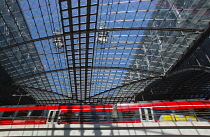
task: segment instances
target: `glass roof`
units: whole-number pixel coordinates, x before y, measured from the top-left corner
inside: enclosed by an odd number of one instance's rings
[[[114,103],[133,102],[135,94],[141,93],[150,84],[170,71],[177,62],[190,47],[190,45],[209,23],[210,8],[210,0],[86,0],[6,0],[0,2],[0,34],[0,63],[12,78],[16,85],[20,86],[39,103],[49,103],[53,104],[58,103]]]

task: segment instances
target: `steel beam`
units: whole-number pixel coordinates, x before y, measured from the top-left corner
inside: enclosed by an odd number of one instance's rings
[[[192,32],[202,32],[205,30],[201,29],[192,29],[176,28],[170,28],[154,27],[128,27],[126,28],[114,28],[98,29],[89,29],[88,33],[89,32],[94,32],[111,31],[117,31],[134,30],[152,30],[169,31],[175,31]],[[57,35],[50,36],[34,39],[18,43],[4,47],[0,47],[0,50],[11,48],[17,46],[26,44],[39,41],[58,37],[63,37],[69,35],[78,34],[87,33],[87,30],[79,30],[81,31],[76,30],[76,31],[65,32],[65,33]]]

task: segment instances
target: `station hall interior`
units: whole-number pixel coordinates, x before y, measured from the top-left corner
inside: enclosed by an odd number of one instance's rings
[[[47,136],[123,136],[127,135],[132,136],[206,136],[210,135],[210,17],[210,0],[0,0],[0,131],[0,136]]]

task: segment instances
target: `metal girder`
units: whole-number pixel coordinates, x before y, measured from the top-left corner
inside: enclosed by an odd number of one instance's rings
[[[98,69],[118,69],[116,70],[121,69],[131,71],[137,71],[146,72],[154,74],[159,75],[162,73],[153,71],[134,68],[117,67],[112,67],[100,66],[96,66],[94,67],[90,66],[87,68]],[[16,80],[21,80],[21,79],[33,77],[35,76],[44,74],[49,73],[55,72],[64,71],[71,69],[73,69],[73,67],[69,67],[69,68],[58,69],[54,70],[46,71],[38,73],[32,74],[33,75],[29,75],[22,77],[20,77],[12,80],[18,81]],[[81,69],[79,68],[83,69],[87,67],[84,66],[80,66],[82,67],[75,67],[75,69]]]
[[[201,66],[191,66],[193,67],[185,68],[171,72],[172,73],[168,73],[164,76],[167,78],[174,76],[178,74],[190,71],[201,71],[205,72],[210,73],[210,68],[209,67]]]
[[[104,29],[96,30],[97,32],[104,31],[117,31],[132,30],[153,30],[168,31],[176,31],[191,32],[202,32],[205,30],[201,29],[193,29],[179,28],[171,28],[157,27],[125,27],[123,28],[108,28]]]
[[[90,31],[89,33],[90,27],[90,21],[91,5],[91,1],[89,0],[87,0],[87,11],[86,26],[86,50],[85,59],[86,57],[85,62],[85,96],[84,98],[88,97],[87,96],[87,88],[88,84],[87,86],[88,76],[88,69],[89,65],[88,67],[89,63],[88,64],[89,57],[88,59],[89,55],[89,37],[90,33],[89,35]],[[81,94],[82,97],[82,92]],[[81,92],[83,91],[79,91]],[[93,58],[93,55],[92,56]],[[92,69],[91,70],[92,72]]]
[[[79,73],[80,75],[79,78],[81,84],[82,76],[81,77],[82,70],[81,72],[82,68],[81,59],[81,53],[82,55],[81,50],[81,33],[79,32],[78,36],[79,34],[78,38],[79,48],[79,58],[80,58],[79,63]],[[82,7],[80,1],[76,1],[78,2],[78,8],[77,6],[78,12],[78,16],[71,17],[74,18],[74,17],[78,19],[79,25],[78,26],[80,32],[81,29],[81,17],[80,19],[81,15],[81,9],[83,6]],[[81,85],[82,84],[78,85],[80,89],[81,89]],[[81,95],[81,91],[80,92],[80,97]],[[86,16],[85,14],[84,17]],[[74,68],[77,69],[78,69],[78,68]],[[85,36],[84,38],[86,38]]]
[[[114,28],[98,29],[89,29],[88,33],[92,32],[96,32],[111,31],[116,31],[133,30],[152,30],[169,31],[175,31],[192,32],[202,32],[205,30],[201,29],[192,29],[176,28],[169,28],[153,27],[128,27],[126,28]],[[0,50],[2,50],[10,48],[17,46],[26,44],[38,41],[54,38],[59,37],[66,36],[70,34],[70,35],[77,34],[87,33],[87,30],[79,30],[73,31],[73,30],[69,32],[65,32],[62,34],[50,36],[34,39],[22,42],[7,46],[3,47],[0,47]]]
[[[168,72],[175,70],[176,68],[182,64],[184,60],[190,56],[193,52],[194,51],[199,47],[203,40],[204,41],[208,36],[209,38],[210,30],[210,22],[206,28],[205,28],[203,33],[197,36],[196,40],[190,44],[189,48],[184,52],[186,53],[183,53],[182,57],[176,61],[172,67],[170,68]]]
[[[197,91],[203,85],[206,87],[208,84],[208,76],[210,73],[210,69],[209,67],[205,67],[193,66],[193,67],[181,69],[167,74],[159,80],[154,82],[148,86],[145,90],[138,95],[138,98],[141,98],[141,96],[147,96],[147,100],[153,100],[150,98],[156,99],[155,96],[165,94],[163,95],[168,96],[167,99],[177,99],[173,97],[178,94],[178,95],[181,94],[184,96],[188,96],[187,93],[193,94],[191,93],[195,92],[192,90],[194,89]],[[190,86],[188,85],[185,84],[190,84]],[[204,91],[203,89],[200,90]]]
[[[128,83],[120,86],[118,86],[114,88],[112,88],[108,90],[106,90],[100,93],[94,95],[89,98],[90,99],[99,95],[103,94],[112,90],[113,90],[127,86],[131,85],[132,84],[138,83],[139,82],[148,80],[158,78],[164,77],[162,76],[157,76],[155,77],[150,77],[143,79],[142,79]]]
[[[74,87],[75,85],[74,92],[72,89],[72,92],[76,94],[76,100],[78,100],[78,97],[77,84],[76,70],[75,66],[76,68],[75,63],[75,55],[74,48],[75,50],[74,43],[74,39],[73,41],[74,35],[73,33],[70,33],[70,37],[71,43],[70,47],[72,51],[72,53],[71,51],[72,55],[71,58],[72,56],[73,73]],[[73,27],[72,12],[72,1],[67,0],[69,1],[67,1],[68,7],[68,19],[69,23],[70,27],[69,25],[70,32],[73,32],[74,31]],[[68,60],[68,54],[67,56],[67,62]],[[69,68],[69,63],[67,63],[68,65]],[[69,71],[69,75],[71,75],[70,73]]]
[[[64,33],[65,32],[63,19],[63,15],[62,10],[61,1],[59,1],[59,5],[61,12],[60,11],[61,18],[62,22],[61,20],[62,25],[62,29]],[[67,60],[66,61],[68,65],[68,59],[67,46],[65,36],[61,34],[60,37],[63,36],[64,40],[64,41],[63,45],[64,43],[65,53]],[[71,77],[70,73],[68,73],[69,75],[68,74],[69,80],[70,85],[71,85],[72,81],[71,82]],[[69,65],[66,66],[68,67],[67,70],[69,71],[70,70]],[[72,91],[72,86],[70,86],[71,91]]]
[[[24,88],[26,88],[33,89],[37,91],[40,91],[54,94],[58,95],[68,98],[72,99],[71,98],[71,97],[65,95],[55,92],[50,91],[43,89],[32,87],[24,85],[16,85]]]

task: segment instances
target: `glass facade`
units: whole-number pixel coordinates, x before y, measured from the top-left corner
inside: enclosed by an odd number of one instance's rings
[[[127,0],[115,0],[109,1],[93,0],[14,0],[6,0],[0,2],[0,56],[1,58],[0,63],[10,76],[16,85],[22,88],[40,104],[75,103],[116,103],[131,102],[135,100],[135,96],[144,91],[148,86],[164,76],[172,70],[177,63],[191,47],[192,43],[204,32],[210,21],[209,17],[210,13],[209,9],[210,1],[206,0]],[[209,66],[209,55],[206,51],[204,64]],[[192,65],[196,64],[196,60],[192,58],[185,63],[191,62]]]

